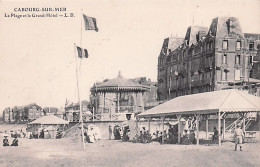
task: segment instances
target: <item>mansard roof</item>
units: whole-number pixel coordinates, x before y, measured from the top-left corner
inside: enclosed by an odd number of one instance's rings
[[[213,19],[209,30],[208,33],[218,38],[224,38],[231,37],[244,38],[244,35],[241,28],[238,18],[232,17],[218,17]]]
[[[260,34],[246,33],[244,33],[245,38],[257,40],[260,40]]]
[[[174,50],[180,46],[183,42],[184,38],[171,37],[167,37],[169,38],[164,39],[164,41],[163,45],[161,49],[161,54],[159,55],[163,55],[165,56],[169,54],[169,50],[173,51]]]
[[[193,44],[195,44],[200,40],[199,33],[200,32],[204,32],[206,36],[207,31],[208,33],[208,29],[207,27],[199,26],[191,26],[189,27],[188,27],[185,38],[186,42],[187,40],[187,45],[190,46]]]

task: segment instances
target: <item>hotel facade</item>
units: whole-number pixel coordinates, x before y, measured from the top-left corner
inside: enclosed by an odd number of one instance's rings
[[[243,33],[238,19],[233,17],[218,17],[213,19],[209,28],[200,26],[192,26],[188,27],[185,38],[180,38],[170,37],[165,39],[158,59],[158,73],[157,77],[158,83],[158,88],[157,93],[159,101],[166,101],[176,97],[191,94],[234,88],[239,89],[244,89],[253,84],[256,88],[259,84],[259,80],[253,79],[254,73],[253,69],[258,67],[259,54],[258,49],[260,43],[259,34],[255,34]]]

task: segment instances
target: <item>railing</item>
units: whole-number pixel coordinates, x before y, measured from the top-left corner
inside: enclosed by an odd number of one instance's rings
[[[240,119],[243,117],[240,117],[232,123],[228,126],[227,126],[225,130],[227,133],[231,133],[236,127],[235,127],[238,123],[239,121],[240,123]]]
[[[228,133],[229,133],[233,132],[236,127],[236,125],[241,124],[243,123],[243,118],[242,120],[243,117],[242,116],[240,117],[227,127],[226,127],[225,131]],[[245,129],[246,129],[250,122],[250,121],[256,119],[254,117],[250,116],[248,118],[247,116],[244,120],[245,120]]]

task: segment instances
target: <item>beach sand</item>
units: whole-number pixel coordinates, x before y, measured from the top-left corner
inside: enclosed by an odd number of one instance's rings
[[[82,142],[78,139],[71,139],[67,138],[59,139],[33,139],[19,138],[19,147],[6,147],[0,146],[0,167],[48,167],[59,166],[64,167],[71,166],[69,167],[94,166],[122,167],[163,166],[260,166],[260,159],[259,157],[260,143],[248,143],[244,144],[243,151],[234,151],[234,144],[229,142],[225,143],[220,147],[216,145],[211,146],[205,145],[171,145],[169,144],[161,145],[157,142],[154,142],[146,144],[126,142],[104,139],[92,144],[86,142],[86,148],[84,151]],[[9,143],[13,139],[9,137]]]

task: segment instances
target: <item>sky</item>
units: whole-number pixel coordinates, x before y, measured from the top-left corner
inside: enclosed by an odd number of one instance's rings
[[[36,103],[41,106],[64,107],[66,98],[75,103],[78,99],[77,90],[76,63],[79,66],[79,81],[80,99],[89,101],[90,88],[96,82],[117,77],[120,70],[123,77],[127,78],[144,77],[149,78],[153,81],[157,81],[157,61],[164,39],[171,36],[184,37],[188,26],[193,25],[201,25],[209,27],[213,18],[220,16],[229,16],[238,17],[242,28],[243,32],[260,34],[260,0],[254,0],[213,0],[99,0],[71,1],[27,1],[23,0],[13,1],[0,0],[0,111],[7,107],[11,107]],[[88,16],[96,18],[99,31],[85,31],[82,23],[82,13]],[[66,12],[43,12],[14,12],[18,8],[66,8]],[[16,15],[37,14],[68,14],[73,13],[73,17],[6,17],[12,13]],[[76,61],[74,43],[88,50],[89,58]]]

